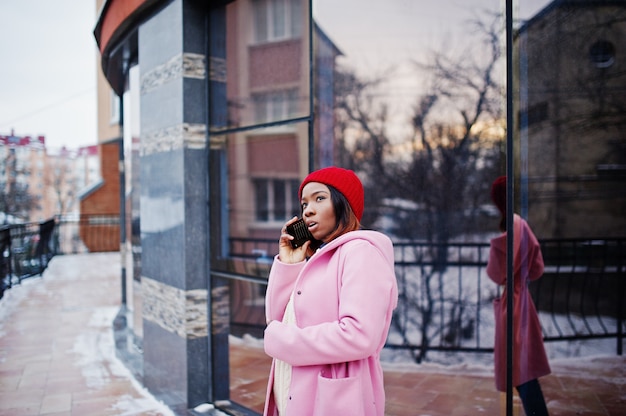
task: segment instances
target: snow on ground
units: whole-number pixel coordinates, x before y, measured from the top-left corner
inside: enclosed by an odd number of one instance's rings
[[[102,388],[114,378],[121,378],[129,380],[135,389],[142,397],[138,399],[130,395],[121,395],[113,407],[120,416],[128,416],[140,414],[152,414],[156,412],[164,416],[174,416],[173,412],[164,404],[151,395],[132,375],[125,365],[116,357],[115,350],[112,323],[118,311],[119,307],[100,307],[93,309],[89,324],[76,338],[73,347],[70,352],[77,354],[78,358],[75,364],[80,368],[89,388],[97,389]],[[0,338],[6,334],[3,323],[16,311],[20,308],[21,302],[30,295],[44,290],[40,277],[33,277],[24,280],[19,284],[6,291],[0,302]]]
[[[133,376],[126,366],[118,359],[115,353],[114,337],[112,327],[112,323],[119,309],[118,307],[94,308],[88,328],[76,339],[73,350],[80,357],[76,364],[80,367],[89,387],[99,388],[104,386],[113,378],[124,378],[130,380],[134,388],[143,396],[139,399],[130,395],[121,395],[113,408],[118,411],[120,416],[141,414],[143,412],[152,412],[157,411],[164,416],[174,416],[173,412],[163,403],[154,398]]]

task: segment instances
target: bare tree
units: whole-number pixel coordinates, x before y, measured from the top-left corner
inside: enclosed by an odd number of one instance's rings
[[[420,346],[414,357],[419,362],[426,357],[430,342],[437,339],[441,343],[457,343],[464,332],[472,329],[471,315],[464,316],[465,308],[462,301],[447,297],[445,273],[448,261],[448,244],[456,235],[477,230],[476,215],[470,215],[482,204],[488,203],[489,186],[499,170],[499,144],[504,131],[500,126],[502,102],[502,87],[497,80],[499,65],[502,61],[500,17],[491,14],[489,23],[479,20],[472,21],[480,48],[469,48],[464,56],[454,57],[438,51],[432,53],[429,61],[417,63],[418,68],[430,75],[429,91],[418,100],[412,120],[415,133],[413,142],[414,154],[408,166],[399,168],[400,173],[413,180],[396,182],[401,194],[411,199],[419,208],[418,215],[404,217],[405,225],[396,231],[408,238],[422,237],[431,243],[429,252],[421,252],[422,262],[432,266],[421,268],[419,296],[407,291],[405,307],[419,311],[419,321],[396,319],[399,331],[405,337],[410,333],[409,328],[416,325],[420,330]],[[434,325],[434,317],[447,314],[447,322]],[[415,227],[406,227],[406,221],[414,218]]]
[[[493,16],[490,25],[477,20],[471,23],[477,28],[480,48],[467,49],[468,53],[459,57],[451,57],[440,51],[433,51],[428,61],[415,63],[419,69],[430,77],[427,93],[418,99],[412,119],[415,134],[413,140],[413,156],[408,166],[400,166],[400,172],[414,180],[397,182],[401,193],[423,208],[420,212],[427,217],[425,232],[425,239],[443,244],[456,234],[466,231],[467,220],[460,213],[488,200],[488,189],[494,174],[499,155],[498,145],[504,131],[501,127],[502,87],[497,81],[498,64],[503,60],[499,32],[500,16]],[[445,256],[440,260],[445,264]]]
[[[377,179],[365,181],[367,209],[364,214],[363,223],[368,224],[374,224],[379,214],[383,199],[388,195],[390,178],[384,162],[391,156],[389,148],[390,141],[386,130],[389,113],[388,106],[378,98],[377,91],[385,81],[384,77],[375,77],[371,79],[361,79],[349,70],[344,69],[337,72],[335,78],[335,88],[337,97],[335,125],[339,139],[338,148],[338,164],[363,173],[367,177]]]
[[[0,212],[6,213],[5,220],[6,222],[8,214],[26,221],[31,210],[37,207],[38,201],[38,197],[30,193],[28,185],[25,181],[21,181],[20,178],[24,178],[28,173],[23,169],[18,168],[17,160],[14,149],[10,148],[7,152],[4,161],[0,167],[6,174],[6,180],[0,183]]]
[[[471,213],[489,200],[489,186],[499,170],[500,143],[504,134],[501,118],[502,88],[498,81],[498,71],[502,56],[500,35],[501,16],[489,15],[490,22],[472,21],[477,42],[464,56],[452,56],[440,50],[433,51],[428,59],[415,63],[419,75],[427,78],[426,92],[417,99],[410,121],[414,133],[408,140],[412,150],[408,158],[393,151],[388,133],[389,123],[389,106],[380,100],[376,92],[384,79],[360,80],[351,72],[338,73],[338,119],[342,137],[351,136],[351,159],[346,161],[365,175],[369,194],[367,223],[372,224],[385,207],[385,200],[395,199],[410,202],[410,209],[388,208],[397,225],[392,231],[399,239],[428,241],[428,250],[416,249],[413,258],[420,266],[419,276],[399,276],[401,306],[397,309],[394,324],[407,346],[416,342],[408,335],[418,329],[421,346],[414,353],[414,359],[419,362],[425,358],[431,341],[437,339],[455,343],[462,332],[470,329],[470,318],[464,318],[465,309],[458,299],[448,299],[442,289],[448,260],[448,244],[454,237],[477,229]],[[434,326],[435,315],[447,315],[447,322]]]
[[[64,152],[57,156],[49,156],[48,160],[49,166],[49,174],[45,180],[45,186],[53,192],[56,206],[55,213],[62,216],[70,212],[76,202],[77,195],[76,180],[72,166],[73,162],[68,152]]]

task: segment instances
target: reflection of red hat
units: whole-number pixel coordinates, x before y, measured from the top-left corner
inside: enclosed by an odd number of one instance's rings
[[[493,183],[491,189],[491,198],[493,202],[499,210],[503,216],[506,214],[506,176],[499,176]]]
[[[337,167],[327,167],[310,173],[302,182],[299,189],[299,197],[301,198],[302,194],[302,190],[305,185],[310,182],[316,182],[331,186],[338,190],[348,201],[351,208],[358,220],[360,221],[362,217],[364,208],[364,192],[362,184],[360,180],[352,170],[345,169]]]

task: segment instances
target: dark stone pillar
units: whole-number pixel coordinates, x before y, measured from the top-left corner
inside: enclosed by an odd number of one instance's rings
[[[141,220],[143,322],[144,384],[151,392],[177,413],[209,401],[209,323],[207,298],[209,269],[208,248],[208,168],[206,124],[207,117],[205,40],[206,36],[204,2],[174,0],[140,26],[138,40],[140,74],[141,198],[140,206]]]

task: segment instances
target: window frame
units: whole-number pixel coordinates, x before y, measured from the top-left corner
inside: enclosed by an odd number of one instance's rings
[[[253,43],[256,44],[274,42],[297,38],[303,34],[300,25],[294,24],[301,11],[299,0],[252,0],[254,13],[253,20]],[[279,27],[277,21],[282,18]]]
[[[272,225],[281,224],[294,215],[298,215],[300,211],[299,204],[296,197],[292,198],[288,197],[297,195],[299,184],[298,179],[290,178],[264,177],[253,177],[252,181],[254,185],[255,199],[255,224]],[[277,193],[278,187],[282,187],[281,197]],[[261,201],[264,201],[265,207],[259,206]],[[262,195],[258,194],[261,190],[265,193]],[[277,205],[283,205],[279,209]],[[266,215],[259,215],[264,212]],[[279,202],[278,198],[282,199]]]

